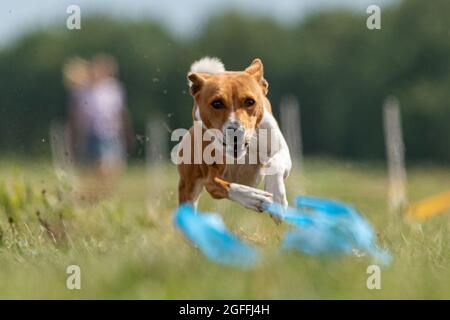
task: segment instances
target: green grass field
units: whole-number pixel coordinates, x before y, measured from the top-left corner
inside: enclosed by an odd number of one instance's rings
[[[200,209],[220,212],[229,228],[243,238],[261,248],[263,255],[262,264],[248,271],[216,265],[205,258],[172,226],[172,214],[177,204],[176,182],[177,178],[175,167],[171,165],[154,168],[147,172],[143,166],[133,165],[127,172],[114,197],[94,203],[80,203],[75,201],[68,186],[58,181],[51,164],[43,163],[0,161],[0,298],[62,298],[67,299],[92,298],[185,299],[331,299],[450,298],[450,212],[430,219],[420,228],[404,224],[400,218],[388,212],[386,205],[386,172],[382,164],[365,164],[316,159],[307,159],[304,169],[304,181],[300,181],[299,170],[295,170],[287,181],[290,200],[303,186],[309,194],[339,199],[353,204],[364,213],[376,228],[381,245],[392,252],[394,259],[391,266],[381,270],[381,290],[369,290],[366,286],[366,269],[372,262],[368,258],[347,257],[328,259],[312,257],[293,252],[280,251],[278,247],[287,226],[276,226],[267,215],[252,212],[225,201],[213,201],[204,193],[200,202]],[[410,200],[415,200],[449,189],[450,168],[428,167],[412,167],[408,171]],[[67,290],[66,285],[66,267],[73,264],[81,267],[81,290]]]

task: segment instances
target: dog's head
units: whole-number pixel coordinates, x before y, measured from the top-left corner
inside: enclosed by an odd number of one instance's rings
[[[255,59],[244,71],[225,71],[216,73],[200,72],[193,71],[188,74],[188,79],[190,82],[190,92],[195,100],[195,111],[197,120],[201,120],[206,128],[219,130],[222,134],[222,141],[220,141],[226,148],[226,152],[229,156],[237,159],[245,155],[251,138],[263,117],[264,113],[264,105],[268,89],[268,84],[263,75],[263,65],[260,59]]]

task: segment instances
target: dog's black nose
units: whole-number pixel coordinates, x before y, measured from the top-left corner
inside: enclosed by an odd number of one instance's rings
[[[230,121],[226,124],[225,129],[223,133],[224,137],[224,139],[223,140],[225,144],[234,145],[239,145],[243,143],[244,142],[245,134],[245,129],[240,121]]]

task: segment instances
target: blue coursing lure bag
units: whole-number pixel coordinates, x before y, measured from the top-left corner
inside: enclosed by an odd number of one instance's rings
[[[373,228],[354,208],[342,203],[325,199],[304,196],[300,196],[295,199],[296,208],[284,208],[277,204],[268,204],[264,209],[294,227],[286,233],[281,249],[299,251],[306,254],[321,256],[334,256],[359,252],[372,256],[377,262],[385,265],[389,264],[391,259],[388,253],[378,248]],[[227,230],[220,216],[212,213],[199,213],[190,205],[185,204],[179,207],[175,214],[175,223],[181,230],[200,250],[206,256],[213,261],[221,264],[244,267],[250,267],[257,263],[260,258],[260,253],[255,247],[243,242]]]
[[[255,264],[259,258],[259,253],[256,248],[244,243],[238,238],[227,230],[225,225],[220,215],[213,213],[198,213],[191,205],[185,204],[179,207],[175,213],[174,222],[191,241],[196,244],[202,253],[211,260],[218,263],[234,266],[249,267]]]
[[[385,265],[389,264],[391,259],[389,254],[381,249],[377,246],[375,233],[372,227],[366,219],[357,211],[352,207],[342,203],[335,201],[313,197],[300,196],[295,198],[296,209],[289,208],[285,209],[277,204],[271,204],[267,206],[266,210],[272,214],[278,216],[284,221],[294,226],[294,228],[286,233],[283,243],[283,249],[293,249],[307,254],[324,256],[329,255],[333,256],[345,254],[353,254],[357,252],[368,254],[374,258],[377,262]]]

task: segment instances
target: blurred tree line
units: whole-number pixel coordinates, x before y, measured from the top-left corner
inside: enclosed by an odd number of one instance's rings
[[[382,11],[382,29],[373,31],[366,29],[367,14],[363,12],[335,11],[322,12],[307,18],[296,25],[283,26],[265,17],[256,17],[230,12],[211,19],[198,34],[188,39],[181,39],[171,34],[160,25],[151,21],[119,20],[97,16],[82,20],[82,30],[71,31],[62,26],[55,26],[53,31],[38,31],[29,34],[10,47],[0,52],[0,150],[29,154],[48,152],[48,129],[52,119],[66,117],[67,96],[62,83],[61,66],[67,58],[76,55],[88,58],[98,52],[110,52],[120,63],[120,77],[127,90],[129,106],[137,133],[144,135],[147,120],[156,116],[167,123],[168,128],[186,127],[190,126],[192,101],[187,89],[186,73],[192,61],[206,55],[221,57],[229,70],[242,70],[256,57],[262,58],[269,83],[269,96],[277,115],[279,101],[284,94],[294,93],[299,99],[301,105],[304,146],[306,154],[328,154],[341,157],[358,158],[384,158],[382,118],[382,104],[387,95],[395,94],[401,101],[407,160],[450,161],[450,0],[434,0],[433,4],[419,0],[409,0]]]

